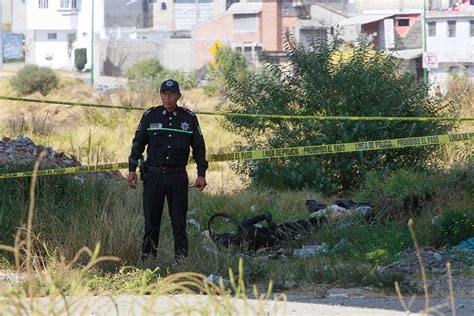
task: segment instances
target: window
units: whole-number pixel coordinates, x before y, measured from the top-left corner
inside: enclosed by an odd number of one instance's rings
[[[256,14],[235,14],[234,17],[234,28],[235,32],[257,32],[257,23],[258,23]]]
[[[57,33],[48,33],[48,40],[57,40]]]
[[[456,37],[456,21],[448,21],[448,37]]]
[[[77,0],[61,0],[60,4],[60,8],[63,9],[77,9]]]
[[[38,3],[38,7],[41,8],[46,8],[50,7],[48,5],[48,0],[37,0],[39,1]]]
[[[470,23],[470,36],[473,37],[474,37],[474,20],[471,20]]]
[[[435,37],[436,35],[436,22],[428,22],[428,36],[431,37]]]
[[[167,6],[166,2],[162,2],[161,5],[161,10],[165,11],[166,9],[167,11]]]
[[[398,26],[401,27],[406,27],[410,26],[410,20],[408,19],[398,19]]]
[[[148,4],[152,5],[153,4],[157,1],[155,0],[148,0]],[[166,3],[165,4],[166,6]]]

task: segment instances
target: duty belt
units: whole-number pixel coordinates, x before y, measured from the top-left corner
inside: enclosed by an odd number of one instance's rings
[[[186,169],[184,166],[178,167],[174,166],[152,166],[148,165],[147,167],[148,171],[158,173],[175,173],[183,171],[187,170]]]

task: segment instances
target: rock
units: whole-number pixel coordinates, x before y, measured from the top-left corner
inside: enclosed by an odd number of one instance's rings
[[[329,251],[329,247],[328,244],[324,243],[321,245],[312,245],[304,246],[300,249],[294,249],[293,254],[295,256],[302,257],[306,257],[314,255],[323,254],[327,253]]]
[[[433,253],[433,257],[438,261],[443,261],[443,257],[438,252],[434,252],[436,253]]]

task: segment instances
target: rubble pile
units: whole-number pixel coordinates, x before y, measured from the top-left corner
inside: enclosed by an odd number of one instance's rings
[[[4,136],[0,142],[0,166],[25,165],[32,165],[36,160],[38,156],[42,151],[46,151],[47,155],[42,162],[41,166],[44,168],[60,168],[80,166],[82,165],[75,159],[67,156],[63,153],[59,153],[50,147],[46,147],[35,145],[31,139],[19,135],[15,140]]]
[[[415,248],[407,248],[402,254],[400,260],[389,265],[381,268],[380,271],[383,274],[414,275],[420,273],[420,265]],[[450,260],[450,257],[444,253],[428,247],[420,249],[421,256],[423,261],[425,271],[428,273],[447,273],[446,263]]]

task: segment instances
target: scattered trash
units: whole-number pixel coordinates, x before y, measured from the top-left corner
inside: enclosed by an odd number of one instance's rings
[[[251,213],[252,212],[255,212],[257,210],[257,206],[256,205],[252,205],[250,208]]]
[[[21,282],[24,278],[24,277],[19,276],[15,274],[10,274],[0,273],[0,281],[3,281],[16,284],[17,283]]]
[[[305,245],[300,249],[294,249],[293,254],[295,256],[301,257],[305,257],[322,254],[326,254],[329,250],[329,245],[325,243],[321,244],[323,245],[309,245],[305,246]]]
[[[191,219],[187,219],[187,223],[194,226],[199,231],[201,230],[201,226],[198,221],[192,218]]]
[[[225,287],[229,287],[230,285],[230,281],[219,276],[212,274],[211,274],[207,277],[207,281],[208,280],[218,285],[220,285],[222,281],[222,283]]]
[[[466,240],[461,242],[456,246],[455,247],[459,249],[463,249],[474,250],[474,237],[472,237]]]
[[[353,217],[357,216],[362,217],[366,220],[370,220],[373,216],[371,206],[366,203],[360,203],[349,199],[350,200],[337,200],[334,204],[327,206],[318,202],[314,200],[307,200],[306,205],[310,213],[310,218],[325,219],[331,219],[335,220],[340,219],[344,217]]]

